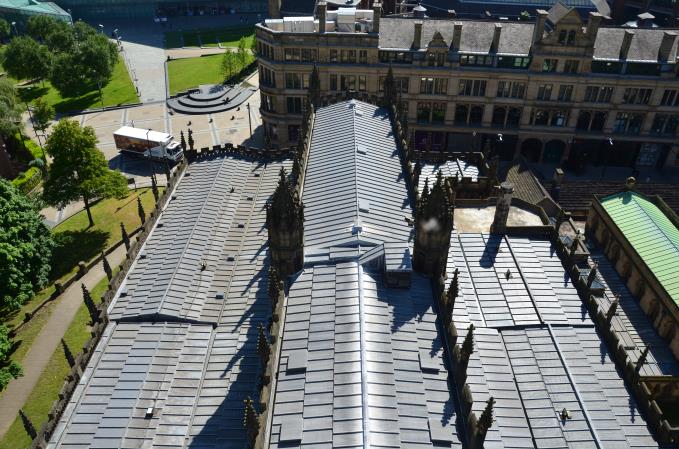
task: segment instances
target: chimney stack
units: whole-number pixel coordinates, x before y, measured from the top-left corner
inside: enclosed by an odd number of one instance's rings
[[[505,181],[500,186],[501,191],[497,201],[494,220],[491,226],[491,233],[506,234],[507,222],[511,204],[512,197],[514,190],[512,183]]]
[[[495,24],[493,37],[491,45],[491,52],[497,53],[499,50],[499,46],[502,28],[502,24]]]
[[[380,19],[382,12],[382,7],[381,3],[377,2],[376,1],[373,5],[373,13],[372,32],[375,33],[379,33],[380,29]]]
[[[603,18],[602,14],[595,12],[589,12],[589,18],[587,24],[587,28],[586,32],[591,41],[594,42],[596,39],[601,22]]]
[[[545,28],[546,21],[549,13],[545,10],[539,9],[537,12],[537,20],[535,25],[533,37],[532,42],[535,43],[541,40],[543,36]]]
[[[414,28],[413,49],[417,49],[421,48],[422,30],[423,22],[419,21],[418,21],[414,23]]]
[[[317,15],[319,22],[319,33],[326,33],[326,23],[327,7],[327,3],[324,1],[320,1],[317,5]]]
[[[677,37],[677,33],[672,31],[665,31],[662,39],[658,53],[658,60],[664,62],[668,61],[670,57],[671,53],[673,47]]]
[[[627,59],[632,40],[635,34],[634,31],[629,30],[625,30],[621,47],[620,52],[620,59],[624,60]]]
[[[460,23],[455,23],[454,25],[453,36],[451,44],[451,48],[452,50],[457,52],[460,48],[461,38],[462,28],[462,24]]]
[[[268,3],[269,17],[273,19],[277,19],[281,18],[280,9],[281,5],[281,1],[279,0],[268,0]]]

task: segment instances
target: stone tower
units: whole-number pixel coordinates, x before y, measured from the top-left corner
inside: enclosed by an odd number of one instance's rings
[[[279,184],[271,199],[271,203],[267,205],[267,224],[272,261],[279,271],[280,275],[284,277],[292,274],[302,269],[303,263],[303,248],[304,244],[303,233],[303,224],[304,218],[303,205],[294,191],[289,181],[285,170],[281,168]]]
[[[494,219],[490,229],[491,233],[495,233],[504,234],[506,231],[508,217],[510,209],[512,196],[514,191],[513,185],[509,182],[505,181],[500,186],[501,191],[497,201]]]
[[[429,276],[440,275],[445,269],[449,249],[451,232],[453,228],[453,217],[449,197],[441,172],[439,172],[435,183],[430,193],[427,186],[423,189],[417,209],[413,265],[415,270]]]

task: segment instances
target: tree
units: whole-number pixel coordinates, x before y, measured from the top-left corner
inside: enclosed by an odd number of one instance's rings
[[[83,200],[88,217],[90,226],[94,225],[90,208],[92,200],[115,197],[122,198],[126,196],[128,191],[125,177],[118,172],[109,169],[104,155],[96,148],[97,140],[93,128],[88,126],[82,127],[74,120],[61,120],[55,127],[46,144],[46,151],[54,159],[49,168],[49,176],[44,185],[43,197],[48,204],[59,207],[63,207],[71,202],[79,199]]]
[[[14,85],[10,80],[5,77],[0,79],[0,137],[3,137],[5,140],[11,136],[14,136],[20,130],[21,116],[22,111]]]
[[[38,205],[20,192],[7,181],[0,179],[0,308],[7,310],[16,310],[30,298],[35,290],[46,284],[50,268],[49,262],[54,244],[50,232],[39,213]]]
[[[26,26],[27,32],[29,36],[38,41],[45,42],[48,36],[57,29],[58,26],[57,19],[43,14],[31,16],[28,20]]]
[[[5,20],[1,18],[0,19],[0,41],[4,41],[10,35],[11,31],[9,23]]]
[[[223,75],[227,80],[232,77],[237,65],[236,56],[230,49],[226,49],[225,53],[223,54],[221,66],[222,71]]]
[[[241,37],[238,44],[237,51],[238,60],[240,64],[240,67],[244,67],[246,65],[247,57],[247,46],[245,37]]]
[[[50,122],[54,119],[55,115],[55,111],[53,107],[42,98],[44,97],[40,97],[35,100],[32,114],[34,123],[34,128],[44,133],[49,126]]]
[[[19,36],[12,39],[6,47],[4,57],[4,67],[9,75],[19,80],[27,79],[31,80],[44,78],[48,76],[50,72],[52,57],[47,47],[40,44],[32,38],[25,36]]]
[[[9,336],[9,332],[6,326],[0,325],[0,391],[4,389],[11,380],[20,377],[22,374],[22,369],[20,365],[9,358],[13,350],[13,344]]]
[[[45,42],[48,48],[55,53],[68,52],[74,52],[76,48],[76,37],[73,28],[59,21],[59,26],[46,36]]]

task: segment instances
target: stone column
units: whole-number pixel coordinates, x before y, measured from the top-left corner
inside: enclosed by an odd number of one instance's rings
[[[511,200],[514,192],[513,186],[510,182],[506,181],[500,185],[501,192],[497,202],[494,219],[491,228],[491,233],[497,233],[502,234],[506,233],[507,222],[511,204]]]

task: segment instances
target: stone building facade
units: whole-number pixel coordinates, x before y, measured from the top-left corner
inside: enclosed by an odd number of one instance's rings
[[[658,332],[667,342],[676,359],[679,359],[679,217],[658,197],[647,197],[634,191],[634,179],[630,178],[626,191],[603,198],[595,197],[588,215],[586,234],[598,243],[630,290],[639,301],[641,307],[648,316]]]
[[[380,17],[381,6],[377,2],[371,10],[344,8],[329,12],[324,1],[317,4],[317,17],[295,17],[268,20],[256,26],[261,92],[261,112],[268,138],[275,147],[297,142],[310,72],[317,66],[322,96],[381,95],[387,72],[391,66],[407,115],[411,142],[415,148],[436,151],[464,151],[480,149],[489,138],[504,161],[523,154],[529,161],[562,164],[576,168],[585,164],[639,167],[663,167],[679,165],[679,82],[677,78],[677,30],[654,28],[625,28],[602,25],[603,16],[592,12],[585,22],[576,11],[558,4],[549,11],[538,10],[536,23],[526,22]]]

